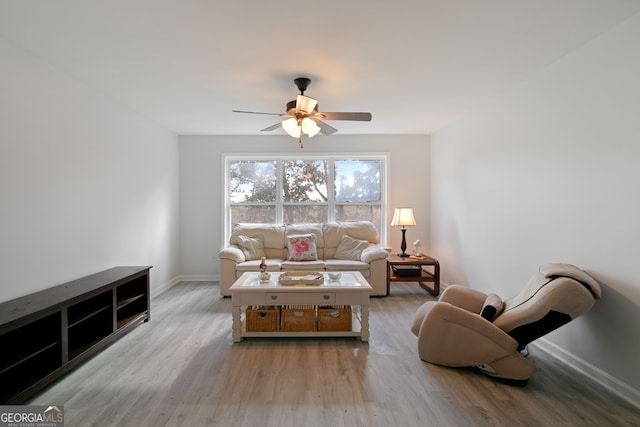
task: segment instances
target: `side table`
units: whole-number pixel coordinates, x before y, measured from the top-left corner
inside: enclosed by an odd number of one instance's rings
[[[396,255],[390,255],[387,261],[387,295],[390,295],[390,282],[417,282],[423,288],[435,296],[439,296],[440,286],[440,269],[438,260],[429,256],[424,256],[423,258],[411,257],[400,257]],[[393,266],[420,266],[420,275],[396,275],[393,270]],[[434,283],[431,288],[425,283]],[[428,267],[426,270],[424,267]]]

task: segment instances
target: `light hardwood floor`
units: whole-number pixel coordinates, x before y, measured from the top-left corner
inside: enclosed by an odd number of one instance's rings
[[[371,299],[371,336],[369,344],[350,338],[310,339],[250,339],[234,344],[231,337],[231,300],[220,298],[217,283],[184,281],[152,299],[151,322],[142,325],[88,361],[27,403],[41,405],[65,405],[65,426],[399,426],[636,426],[640,424],[640,411],[534,347],[529,357],[537,364],[534,375],[524,388],[499,383],[471,369],[451,369],[424,363],[417,357],[416,338],[409,331],[415,309],[423,302],[433,298],[415,284],[394,283],[391,297]]]

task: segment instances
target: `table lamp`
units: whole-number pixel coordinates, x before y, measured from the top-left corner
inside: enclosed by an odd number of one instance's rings
[[[401,248],[402,252],[397,255],[400,257],[407,257],[410,255],[405,252],[407,246],[406,241],[406,226],[415,226],[416,224],[414,217],[412,208],[402,207],[404,208],[395,208],[394,215],[390,226],[401,226],[402,236]]]

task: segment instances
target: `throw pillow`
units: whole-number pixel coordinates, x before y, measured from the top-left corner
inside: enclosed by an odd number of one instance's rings
[[[487,320],[491,322],[500,314],[501,314],[504,308],[504,302],[495,294],[489,294],[486,298],[481,311],[481,316]]]
[[[287,240],[289,255],[289,261],[317,261],[317,255],[316,236],[313,234],[306,234],[304,235],[294,235],[288,236]]]
[[[247,261],[248,260],[254,260],[259,259],[265,256],[263,240],[263,236],[248,237],[240,234],[237,238],[238,245],[244,254]]]
[[[365,240],[361,240],[355,239],[347,235],[343,235],[337,248],[334,257],[335,259],[348,260],[360,261],[363,250],[369,246],[369,242]]]

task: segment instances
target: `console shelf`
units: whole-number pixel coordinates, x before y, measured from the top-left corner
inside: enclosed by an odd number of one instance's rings
[[[149,279],[149,266],[137,267],[117,267],[0,304],[0,385],[0,404],[21,404],[47,385],[139,324],[149,320],[150,304]]]
[[[127,305],[136,301],[144,296],[145,295],[138,295],[123,300],[118,302],[118,307],[117,305],[118,310],[125,307]]]

